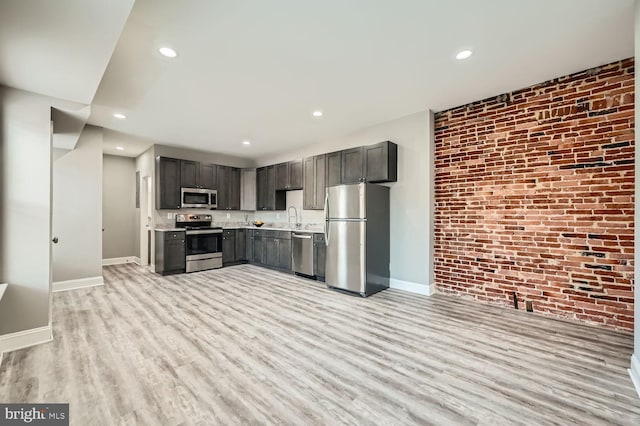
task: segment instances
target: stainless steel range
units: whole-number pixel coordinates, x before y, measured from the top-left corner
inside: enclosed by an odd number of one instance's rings
[[[211,227],[212,216],[205,214],[178,214],[176,217],[176,228],[185,228],[186,234],[185,252],[186,258],[186,273],[222,267],[222,242],[223,232],[221,227]]]

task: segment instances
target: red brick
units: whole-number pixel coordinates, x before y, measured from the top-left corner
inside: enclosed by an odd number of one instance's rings
[[[435,228],[435,277],[438,290],[488,303],[512,305],[512,291],[518,292],[519,301],[534,300],[534,309],[552,316],[570,318],[611,328],[633,329],[633,303],[634,157],[634,59],[629,59],[598,67],[594,74],[582,72],[546,82],[510,94],[511,105],[499,104],[494,97],[437,113],[435,121],[436,207]],[[602,148],[616,142],[629,142],[628,146]],[[606,113],[590,117],[592,110]]]

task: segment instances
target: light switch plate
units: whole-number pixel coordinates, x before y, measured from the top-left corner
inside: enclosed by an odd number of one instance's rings
[[[277,220],[278,219],[280,218],[280,214],[278,212],[276,215]]]
[[[168,213],[167,214],[167,218],[169,219],[173,219],[173,214],[174,213],[170,212]]]
[[[227,213],[226,216],[227,219],[231,218],[230,217],[230,213]]]

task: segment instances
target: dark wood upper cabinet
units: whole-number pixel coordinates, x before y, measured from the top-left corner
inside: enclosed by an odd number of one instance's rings
[[[275,188],[276,182],[275,167],[270,165],[267,169],[267,173],[266,177],[267,181],[266,188],[266,196],[265,198],[266,202],[265,206],[267,210],[276,210],[275,206],[276,192]]]
[[[363,181],[364,175],[364,151],[363,147],[358,147],[349,149],[341,151],[341,183],[344,184],[355,183]]]
[[[240,210],[240,170],[239,168],[217,165],[217,192],[218,210]]]
[[[217,189],[217,166],[212,164],[207,164],[186,160],[180,160],[180,175],[181,187],[190,188],[194,188]]]
[[[266,210],[267,186],[267,167],[256,168],[256,210]]]
[[[212,164],[206,164],[200,163],[199,170],[199,181],[198,183],[201,188],[210,189],[217,189],[217,166]]]
[[[315,163],[314,161],[315,157],[310,157],[303,160],[303,205],[303,209],[315,209]]]
[[[326,186],[333,186],[341,184],[341,172],[342,166],[341,161],[341,151],[326,154]]]
[[[286,210],[286,191],[303,189],[303,209],[322,209],[324,205],[325,188],[329,186],[367,181],[372,183],[393,182],[397,181],[397,162],[398,146],[388,140],[372,145],[350,148],[345,150],[258,168],[256,172],[256,210]],[[200,163],[196,161],[159,157],[156,161],[156,209],[179,209],[181,204],[180,196],[182,187],[213,189],[217,190],[218,209],[229,210],[241,210],[241,169],[229,166]]]
[[[326,155],[322,154],[304,159],[303,209],[323,209],[324,205],[326,166]]]
[[[229,180],[229,175],[230,167],[218,165],[217,168],[217,180],[218,184],[217,193],[217,210],[226,210],[229,203],[229,196],[228,191],[226,187]]]
[[[228,182],[226,186],[228,192],[227,201],[227,210],[240,210],[240,202],[241,184],[240,180],[241,170],[235,167],[231,167],[229,171]]]
[[[176,209],[180,208],[181,186],[181,160],[164,157],[159,157],[156,161],[156,209]]]
[[[288,174],[289,178],[289,190],[299,190],[303,188],[303,160],[302,159],[298,160],[288,162],[289,168]]]
[[[288,168],[288,163],[281,163],[274,166],[275,168],[275,190],[288,190],[289,177],[288,172],[289,166]]]
[[[379,182],[393,182],[397,181],[397,145],[389,141],[385,141],[380,143],[364,147],[364,156],[365,172],[364,176],[366,181],[374,183]]]
[[[271,166],[261,167],[256,170],[256,190],[257,188],[256,207],[257,210],[285,210],[286,202],[286,191],[276,191],[276,166],[272,165]]]
[[[298,190],[303,188],[303,171],[302,173],[303,165],[303,160],[297,160],[275,165],[275,190]]]
[[[341,183],[345,184],[361,182],[365,181],[374,183],[391,182],[397,181],[397,145],[389,141],[385,141],[377,144],[352,148],[341,151]]]
[[[181,180],[181,187],[190,188],[199,188],[199,170],[200,166],[198,162],[193,161],[181,160],[180,172]]]

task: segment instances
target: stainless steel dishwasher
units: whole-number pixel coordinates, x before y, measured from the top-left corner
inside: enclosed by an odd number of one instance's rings
[[[292,232],[292,261],[294,274],[312,277],[314,276],[314,257],[313,233],[308,233]]]

